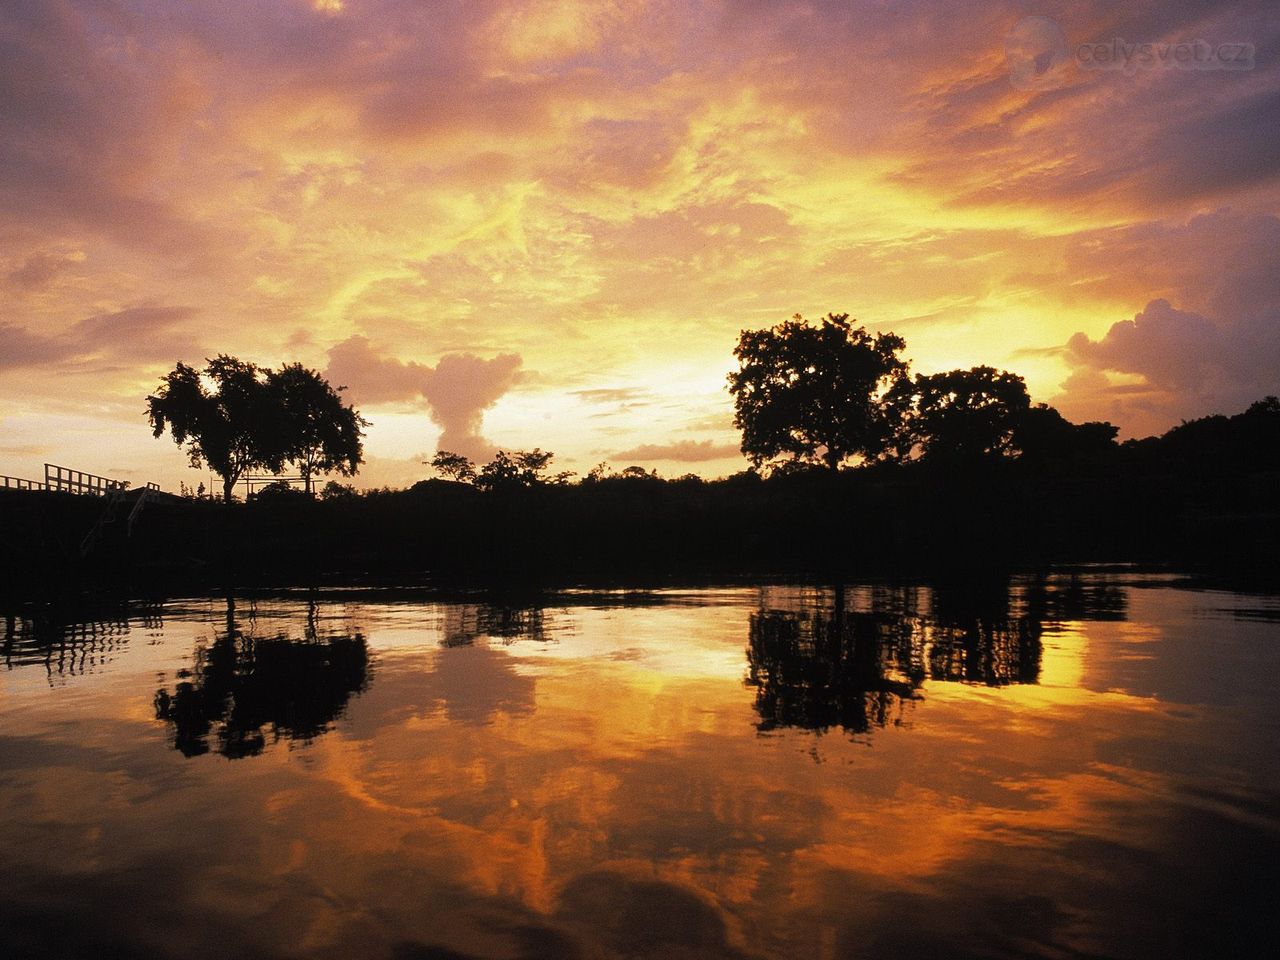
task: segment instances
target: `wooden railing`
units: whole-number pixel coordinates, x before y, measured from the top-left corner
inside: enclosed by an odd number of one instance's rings
[[[277,483],[283,482],[293,487],[304,482],[304,478],[300,476],[295,476],[269,475],[245,475],[240,480],[245,484],[246,492],[246,497],[250,495],[257,489]]]
[[[45,463],[45,489],[51,491],[102,496],[113,490],[124,490],[130,485],[126,482],[115,480],[52,464]]]
[[[59,492],[83,495],[104,496],[113,491],[125,491],[130,487],[130,483],[60,466],[46,462],[44,466],[45,478],[44,482],[10,476],[0,475],[0,489]],[[157,483],[147,482],[144,489],[159,493],[162,489]]]

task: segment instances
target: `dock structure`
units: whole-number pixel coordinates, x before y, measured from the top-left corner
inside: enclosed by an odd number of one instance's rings
[[[102,546],[107,539],[126,541],[132,536],[135,524],[147,503],[178,498],[162,492],[158,484],[150,482],[141,487],[131,488],[131,482],[114,479],[51,463],[44,463],[44,482],[23,478],[0,475],[0,489],[97,497],[105,501],[105,508],[80,543],[80,555],[85,558]],[[117,531],[114,537],[107,537],[111,531]]]
[[[244,483],[246,499],[257,490],[276,484],[286,484],[291,488],[304,489],[305,479],[300,475],[286,475],[265,474],[261,475],[244,475],[239,482]]]
[[[43,489],[52,492],[65,492],[85,495],[104,496],[113,491],[122,491],[131,486],[129,482],[104,477],[46,462]],[[160,491],[160,485],[148,482],[145,488]]]

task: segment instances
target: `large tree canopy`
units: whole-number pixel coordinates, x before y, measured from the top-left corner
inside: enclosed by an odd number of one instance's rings
[[[883,454],[898,431],[898,410],[885,400],[892,385],[906,376],[907,364],[897,356],[906,347],[902,339],[891,333],[870,335],[861,327],[852,327],[847,314],[831,314],[817,326],[807,324],[800,315],[768,330],[742,331],[735,352],[741,367],[729,375],[729,388],[735,400],[735,424],[742,432],[741,451],[757,466],[770,461],[823,464],[834,471],[853,456],[871,460]]]
[[[148,398],[148,416],[155,436],[159,437],[167,427],[178,445],[185,444],[192,467],[206,465],[223,479],[224,498],[230,501],[235,484],[248,469],[279,467],[267,440],[272,428],[271,404],[257,366],[223,354],[208,361],[202,377],[194,368],[182,363],[162,379],[160,389]],[[206,388],[204,379],[211,383],[212,389]]]
[[[312,492],[313,475],[320,473],[336,472],[345,476],[353,475],[363,461],[362,430],[367,424],[353,407],[343,404],[340,393],[315,371],[294,362],[276,371],[266,370],[266,385],[277,421],[269,442],[274,448],[272,459],[294,464],[302,476],[307,494]]]
[[[898,452],[904,456],[916,450],[923,459],[969,461],[995,455],[1011,455],[1016,452],[1015,434],[1031,405],[1023,377],[987,366],[980,366],[967,370],[955,370],[929,375],[917,375],[913,381],[903,381],[894,388],[895,401],[907,411],[897,442]]]
[[[157,438],[168,428],[176,444],[185,445],[192,466],[207,466],[222,478],[224,498],[230,502],[235,484],[246,472],[257,468],[279,473],[286,462],[296,464],[309,485],[313,473],[334,470],[350,476],[362,462],[361,429],[364,423],[355,410],[342,404],[337,392],[319,375],[296,364],[274,371],[223,354],[208,362],[202,373],[181,362],[163,378],[156,393],[148,397],[148,417]]]

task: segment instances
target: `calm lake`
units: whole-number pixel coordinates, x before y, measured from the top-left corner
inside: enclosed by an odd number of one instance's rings
[[[81,623],[18,612],[6,622],[0,668],[0,956],[19,958],[429,958],[1280,957],[1280,598],[1196,588],[1173,576],[1094,571],[976,588],[869,585],[560,593],[507,597],[368,591],[289,592],[103,608]]]

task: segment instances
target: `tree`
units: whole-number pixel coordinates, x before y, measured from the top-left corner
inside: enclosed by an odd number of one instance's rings
[[[320,499],[326,501],[350,501],[356,499],[358,495],[354,487],[331,479],[325,485],[320,494]]]
[[[903,381],[894,388],[894,403],[906,410],[902,430],[896,442],[898,454],[903,457],[917,449],[922,459],[968,461],[994,456],[1012,455],[1016,452],[1015,433],[1031,404],[1022,376],[980,365],[969,370],[956,370],[929,375],[917,375],[913,381]]]
[[[476,473],[473,461],[464,456],[450,451],[438,450],[435,455],[429,463],[441,475],[456,482],[471,483],[475,481]]]
[[[266,384],[276,417],[271,442],[275,461],[294,464],[302,477],[307,494],[311,494],[313,474],[335,472],[345,476],[354,475],[363,461],[362,430],[368,424],[352,406],[342,404],[341,387],[336,390],[320,374],[295,362],[274,371],[266,370]]]
[[[1106,422],[1071,423],[1051,406],[1041,403],[1027,408],[1014,426],[1013,445],[1021,459],[1036,466],[1060,469],[1096,462],[1119,449],[1115,442],[1119,428]]]
[[[623,469],[619,476],[624,479],[637,480],[656,480],[660,479],[656,470],[647,471],[642,466],[636,465],[632,465]]]
[[[907,364],[898,357],[906,342],[892,333],[870,335],[862,327],[852,327],[847,314],[829,314],[819,327],[810,325],[799,315],[768,330],[742,331],[735,352],[741,368],[727,376],[735,404],[735,424],[742,432],[741,450],[757,466],[780,457],[798,463],[821,464],[835,471],[850,457],[874,459],[882,454],[898,431],[898,411],[887,402],[891,386],[906,377]]]
[[[549,481],[545,474],[555,454],[535,448],[531,451],[515,451],[510,454],[500,450],[492,460],[481,469],[475,479],[475,485],[482,490],[494,491],[534,487]],[[550,478],[551,482],[564,482],[569,474],[561,474]]]
[[[148,397],[148,416],[155,437],[159,437],[167,427],[179,447],[185,444],[191,465],[198,468],[206,464],[223,479],[224,500],[230,502],[235,484],[247,470],[261,467],[278,470],[280,466],[271,438],[274,420],[271,401],[257,366],[226,355],[221,355],[207,362],[203,376],[212,384],[213,390],[207,390],[199,372],[182,362],[164,377],[156,393]]]

